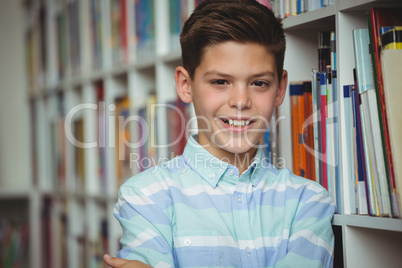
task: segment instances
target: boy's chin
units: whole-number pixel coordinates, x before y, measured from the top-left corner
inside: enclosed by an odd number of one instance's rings
[[[255,152],[258,147],[258,144],[247,143],[243,141],[243,143],[239,144],[233,144],[227,143],[223,145],[216,145],[216,144],[214,145],[218,147],[222,150],[232,154],[243,154],[251,152]]]

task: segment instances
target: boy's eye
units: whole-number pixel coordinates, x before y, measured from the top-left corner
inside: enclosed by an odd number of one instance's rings
[[[222,79],[220,79],[212,81],[213,84],[220,85],[225,85],[229,83],[227,81]]]
[[[262,87],[270,85],[268,84],[270,83],[263,81],[256,81],[252,83],[254,84],[253,85],[258,87]]]

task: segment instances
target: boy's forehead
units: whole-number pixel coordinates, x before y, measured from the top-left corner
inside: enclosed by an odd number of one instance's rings
[[[214,44],[210,44],[204,47],[202,51],[199,64],[196,69],[197,70],[200,66],[204,66],[212,61],[215,65],[222,66],[228,66],[236,60],[236,56],[242,51],[247,51],[245,52],[249,54],[255,53],[259,53],[259,55],[264,55],[261,57],[254,57],[254,61],[255,60],[262,64],[257,64],[266,66],[273,65],[274,69],[272,73],[276,76],[275,72],[277,67],[274,55],[269,48],[258,43],[250,42],[225,41]],[[224,73],[224,70],[212,69],[214,70],[206,70],[206,72]],[[218,60],[220,56],[225,57],[226,62]],[[259,50],[258,48],[263,48],[263,50]],[[266,73],[269,70],[265,70]]]

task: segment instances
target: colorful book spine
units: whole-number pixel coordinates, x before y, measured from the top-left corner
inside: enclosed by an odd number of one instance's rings
[[[116,99],[115,103],[116,107],[115,113],[116,119],[116,149],[116,156],[117,186],[122,185],[128,178],[132,176],[132,172],[130,162],[131,148],[127,145],[129,145],[131,135],[130,132],[130,125],[128,125],[126,121],[130,114],[130,104],[129,99],[127,95],[125,95]]]
[[[304,6],[305,4],[305,0],[297,0],[297,14],[300,14],[305,12]]]
[[[298,143],[300,155],[299,156],[299,165],[300,170],[299,172],[300,176],[305,177],[306,177],[306,173],[307,167],[305,142],[306,138],[306,131],[303,127],[305,120],[305,105],[303,89],[303,82],[299,82],[297,86],[298,87],[297,91],[298,111],[299,115],[298,117],[299,121],[298,126],[299,127],[298,132]]]
[[[340,214],[342,210],[341,193],[340,170],[339,148],[340,144],[339,143],[339,137],[338,104],[339,102],[337,89],[338,85],[337,76],[337,70],[332,70],[332,89],[333,87],[332,94],[332,107],[333,113],[332,117],[334,145],[334,171],[333,169],[334,175],[335,185],[337,205],[337,210]]]
[[[71,70],[73,74],[80,74],[81,61],[80,57],[81,43],[79,32],[80,33],[79,26],[80,28],[79,5],[77,0],[73,1],[69,1],[67,5],[68,21],[68,37],[70,48],[70,52],[69,56],[71,65]]]
[[[271,163],[275,166],[277,166],[278,160],[279,151],[278,150],[278,135],[277,118],[278,110],[277,112],[277,107],[276,107],[273,112],[270,123],[270,131],[271,151],[271,159],[270,157]]]
[[[321,135],[320,130],[320,77],[318,70],[312,69],[312,101],[313,113],[313,117],[314,149],[314,156],[315,178],[316,182],[320,183],[321,179],[320,171],[321,161],[320,162],[321,156],[321,148],[320,139]]]
[[[331,65],[331,36],[331,32],[327,31],[323,32],[319,32],[318,35],[318,68],[319,72],[326,72],[327,65]]]
[[[122,61],[126,63],[129,61],[129,39],[128,22],[129,24],[128,18],[129,16],[128,11],[128,4],[127,0],[119,0],[120,2],[121,17],[120,28],[121,37],[120,35],[121,42],[120,40],[121,45],[122,55]]]
[[[359,95],[360,99],[360,105],[361,127],[362,135],[363,151],[362,153],[363,161],[365,161],[366,181],[366,193],[368,198],[368,202],[369,214],[372,216],[379,216],[378,198],[377,198],[374,180],[373,167],[373,163],[371,157],[372,151],[370,151],[369,142],[368,143],[369,138],[368,136],[366,123],[368,120],[366,111],[365,111],[362,99],[362,95]]]
[[[300,117],[299,108],[299,97],[302,96],[302,88],[299,84],[295,83],[291,83],[289,87],[289,92],[291,104],[291,116],[292,138],[292,152],[293,171],[296,175],[301,176],[300,170],[301,168],[300,163],[300,159],[301,155],[299,143],[299,128],[300,130],[299,122],[300,124],[299,115]]]
[[[135,6],[135,24],[137,40],[137,57],[142,59],[155,55],[155,31],[154,8],[154,0],[137,0]]]
[[[356,214],[356,191],[355,184],[356,180],[355,169],[355,165],[354,165],[356,157],[354,148],[355,148],[353,120],[353,113],[351,93],[351,85],[345,85],[343,88],[344,105],[345,125],[345,133],[346,151],[344,155],[346,156],[346,166],[342,166],[347,169],[346,176],[343,177],[344,197],[345,202],[343,207],[345,214]]]
[[[384,150],[384,156],[388,181],[390,186],[394,188],[395,182],[395,178],[393,162],[392,150],[390,142],[388,120],[382,75],[381,58],[380,60],[381,43],[380,28],[385,26],[398,25],[402,25],[401,18],[402,8],[371,8],[367,15],[367,20],[369,28],[370,42],[370,48],[371,52],[375,86],[378,110],[381,116],[379,117],[382,133],[381,138]],[[402,217],[397,208],[398,204],[394,198],[391,202],[393,214],[394,217]]]
[[[262,143],[264,147],[265,156],[270,160],[270,164],[272,162],[271,159],[272,152],[271,151],[271,136],[270,126],[268,126],[268,127],[264,133],[262,139]]]
[[[360,117],[359,95],[356,90],[356,86],[355,85],[351,87],[351,92],[353,107],[353,123],[355,132],[356,148],[356,154],[357,174],[356,189],[357,213],[361,215],[368,215],[368,206],[365,181],[366,179],[365,170],[364,153],[363,148],[361,127],[360,122],[361,122]]]
[[[327,161],[326,165],[327,167],[327,180],[328,190],[337,204],[335,182],[335,152],[334,135],[333,112],[333,94],[332,77],[331,66],[328,64],[326,74],[327,82],[326,86],[327,92],[326,91],[327,107],[327,114],[325,123],[326,127],[326,140],[327,150],[326,148]]]
[[[331,68],[332,70],[336,70],[337,69],[336,52],[336,33],[333,31],[331,31],[330,34],[330,50]]]
[[[106,163],[106,116],[105,97],[105,93],[103,83],[96,84],[96,95],[98,111],[98,125],[97,123],[98,131],[98,174],[100,181],[101,189],[102,193],[107,193],[108,186],[107,182]]]
[[[383,34],[382,39],[381,61],[383,74],[382,72],[387,113],[387,121],[389,129],[389,134],[392,151],[392,155],[394,163],[402,163],[402,147],[399,140],[402,134],[402,122],[401,117],[402,111],[400,101],[402,97],[401,90],[402,81],[400,69],[402,58],[402,27],[394,27]],[[391,194],[394,205],[394,216],[398,216],[402,215],[402,208],[401,204],[402,196],[402,169],[400,165],[394,165],[395,184],[391,186]]]
[[[182,25],[182,9],[186,9],[185,8],[182,4],[182,0],[169,0],[169,14],[170,22],[169,26],[170,30],[170,49],[172,50],[177,49],[179,44],[176,40],[179,40],[179,36],[181,31]]]
[[[304,133],[304,138],[306,158],[306,178],[312,180],[316,180],[315,175],[315,163],[314,159],[315,155],[314,148],[314,121],[312,121],[313,117],[312,90],[312,81],[304,81],[303,84],[304,113],[304,121],[302,129]]]
[[[320,109],[321,133],[321,155],[322,161],[321,165],[322,169],[322,186],[328,190],[327,166],[327,134],[326,130],[327,110],[327,76],[325,72],[321,72],[320,75],[320,101],[321,105]]]

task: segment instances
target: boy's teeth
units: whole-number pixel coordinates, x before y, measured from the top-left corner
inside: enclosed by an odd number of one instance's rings
[[[245,126],[250,124],[250,122],[248,119],[247,121],[243,120],[234,120],[230,119],[226,121],[228,122],[228,124],[232,126],[240,127],[241,126]]]

